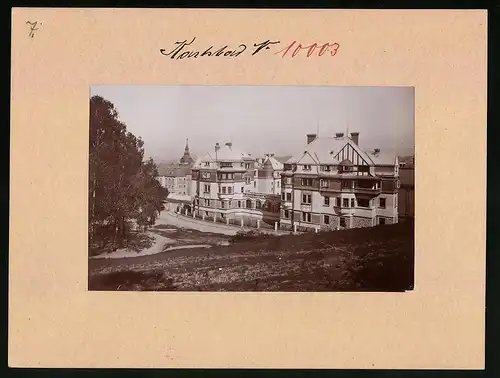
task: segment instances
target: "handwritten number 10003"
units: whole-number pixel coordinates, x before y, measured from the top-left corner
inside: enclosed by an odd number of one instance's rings
[[[275,55],[281,54],[282,58],[289,56],[294,57],[298,54],[303,50],[307,50],[306,56],[309,57],[313,55],[319,47],[318,56],[321,56],[329,51],[331,56],[335,56],[337,53],[340,46],[338,43],[329,44],[331,43],[326,43],[320,46],[316,43],[306,46],[304,46],[301,44],[296,45],[297,41],[294,41],[285,48],[275,53]],[[295,45],[295,49],[291,49],[294,47]]]

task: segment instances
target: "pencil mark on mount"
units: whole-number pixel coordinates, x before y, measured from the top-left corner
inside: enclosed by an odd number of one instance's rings
[[[34,38],[35,31],[39,30],[39,28],[37,28],[38,22],[39,21],[30,22],[32,21],[26,21],[26,24],[29,25],[30,25],[29,38]],[[40,21],[39,25],[41,26],[42,24]]]

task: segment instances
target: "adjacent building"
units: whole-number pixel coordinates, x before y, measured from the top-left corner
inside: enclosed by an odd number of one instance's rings
[[[222,145],[216,144],[212,153],[208,152],[197,160],[192,167],[191,192],[193,196],[193,202],[188,211],[199,217],[236,223],[240,221],[253,220],[260,220],[272,222],[279,220],[282,163],[276,160],[272,154],[267,155],[263,158],[254,158],[251,154],[237,150],[230,141]]]
[[[414,155],[413,156],[400,158],[400,167],[399,171],[400,181],[400,187],[398,193],[398,206],[399,210],[398,212],[400,219],[410,219],[414,218],[415,205],[414,200],[415,200],[414,169],[415,166],[414,161]]]
[[[158,166],[158,180],[163,187],[167,189],[169,193],[188,196],[192,194],[190,193],[191,185],[191,168],[194,162],[189,150],[188,141],[187,139],[183,156],[180,158],[179,163],[171,163],[167,164],[161,163]]]
[[[282,171],[280,224],[282,229],[342,229],[373,226],[381,224],[398,223],[399,162],[397,155],[377,149],[369,150],[362,149],[359,142],[359,133],[353,133],[348,136],[338,132],[334,136],[318,138],[316,134],[308,134],[306,146],[297,154],[286,161]]]

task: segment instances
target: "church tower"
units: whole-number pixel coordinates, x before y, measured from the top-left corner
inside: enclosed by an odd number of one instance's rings
[[[186,139],[186,143],[184,153],[180,160],[180,163],[183,164],[188,165],[192,165],[194,162],[190,154],[188,143],[188,139]]]

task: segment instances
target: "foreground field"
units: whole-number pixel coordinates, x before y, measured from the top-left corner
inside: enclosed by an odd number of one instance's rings
[[[271,235],[239,235],[232,237],[205,234],[196,231],[183,229],[169,230],[169,238],[176,237],[188,243],[185,249],[175,249],[152,255],[117,259],[89,259],[89,290],[198,291],[404,291],[413,289],[414,251],[413,222],[407,222],[394,225],[379,226],[371,228],[308,234],[275,236]],[[193,242],[207,244],[207,248],[188,248]]]

